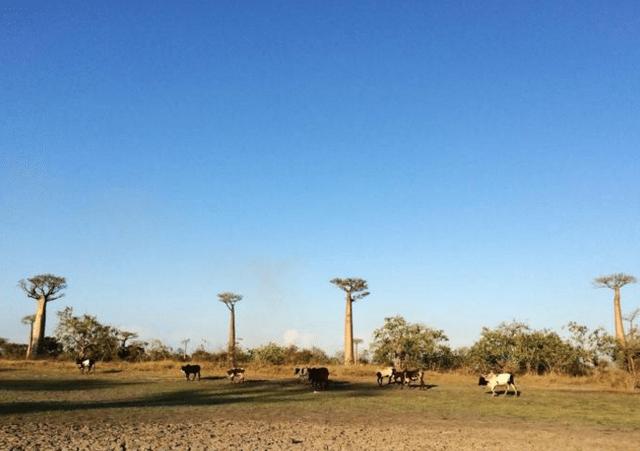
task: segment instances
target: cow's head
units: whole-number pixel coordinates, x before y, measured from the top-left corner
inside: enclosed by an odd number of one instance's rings
[[[485,377],[481,375],[479,378],[478,386],[485,386],[489,383],[488,382]]]

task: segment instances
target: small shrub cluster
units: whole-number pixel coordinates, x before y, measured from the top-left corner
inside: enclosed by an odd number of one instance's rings
[[[606,367],[616,356],[616,344],[614,339],[601,328],[590,331],[587,327],[570,322],[567,328],[571,334],[571,338],[563,339],[555,332],[547,330],[534,330],[524,323],[514,322],[501,324],[496,328],[483,328],[480,339],[469,348],[452,349],[445,344],[448,340],[443,331],[420,324],[411,324],[401,317],[385,318],[385,324],[374,332],[374,340],[371,346],[374,363],[389,365],[419,366],[436,371],[460,369],[477,372],[506,371],[519,373],[538,374],[558,373],[573,376],[588,375],[597,369]]]
[[[325,352],[319,348],[315,347],[308,349],[301,349],[294,345],[284,347],[274,343],[267,344],[250,350],[251,361],[261,364],[275,365],[314,364],[327,364],[332,361]]]

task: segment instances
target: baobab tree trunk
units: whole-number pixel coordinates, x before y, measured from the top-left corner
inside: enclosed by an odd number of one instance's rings
[[[46,300],[44,295],[37,300],[37,310],[32,328],[31,343],[31,352],[28,356],[29,359],[40,354],[45,335],[46,315]]]
[[[344,364],[349,365],[354,364],[353,334],[352,307],[352,300],[349,292],[346,295],[345,331],[344,350]]]
[[[30,329],[28,346],[26,355],[26,359],[30,359],[32,354],[33,335],[34,327],[34,321],[30,321]]]
[[[231,367],[234,368],[237,366],[236,363],[235,346],[236,342],[235,329],[235,310],[233,304],[230,308],[230,322],[229,326],[228,349],[228,356]]]
[[[626,343],[623,326],[622,317],[620,298],[620,288],[616,287],[614,290],[614,307],[615,325],[615,329],[616,337],[620,344],[624,346]]]

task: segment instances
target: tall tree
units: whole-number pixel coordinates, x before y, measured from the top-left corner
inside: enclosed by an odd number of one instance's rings
[[[32,331],[31,349],[26,358],[31,358],[42,353],[42,346],[45,336],[46,314],[46,305],[50,302],[65,296],[62,292],[67,286],[65,278],[49,274],[41,274],[25,280],[23,279],[19,281],[19,285],[29,298],[37,300],[37,309]]]
[[[612,275],[602,276],[594,279],[594,285],[599,288],[603,288],[605,287],[614,290],[614,312],[615,330],[616,338],[622,346],[626,344],[626,343],[622,319],[622,315],[620,297],[620,289],[624,286],[631,283],[636,283],[636,277],[622,273],[610,274]]]
[[[226,305],[230,312],[229,334],[228,339],[228,359],[231,366],[233,368],[237,367],[236,360],[236,340],[235,317],[235,304],[244,298],[241,295],[230,292],[223,292],[218,294],[219,301]]]
[[[358,364],[359,362],[359,357],[358,346],[363,343],[363,340],[359,338],[353,338],[353,341],[355,349],[355,363]]]
[[[26,355],[26,359],[27,357],[28,359],[32,352],[33,334],[34,323],[35,319],[35,315],[27,315],[21,319],[22,324],[28,325],[30,326],[30,330],[28,340],[28,345]]]
[[[352,303],[369,295],[367,281],[359,278],[334,278],[329,282],[346,292],[346,299],[345,324],[344,343],[344,364],[349,365],[354,364],[353,321],[352,312]]]
[[[190,338],[186,338],[181,341],[181,342],[183,345],[182,352],[183,350],[183,360],[186,361],[188,356],[187,349],[188,343],[190,342]]]

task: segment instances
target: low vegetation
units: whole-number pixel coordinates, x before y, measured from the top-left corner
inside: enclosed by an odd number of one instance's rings
[[[381,365],[393,364],[402,355],[402,365],[436,371],[462,371],[468,373],[507,371],[517,374],[588,376],[607,369],[617,367],[634,374],[638,351],[629,352],[630,346],[638,346],[638,327],[631,327],[625,348],[601,328],[591,330],[572,321],[564,328],[568,336],[564,338],[554,331],[532,329],[524,323],[514,322],[504,323],[495,328],[483,328],[479,339],[471,347],[454,349],[447,345],[448,338],[444,331],[421,324],[408,322],[401,316],[385,318],[384,324],[374,331],[370,352],[364,351],[359,357],[359,362]],[[88,356],[100,361],[146,362],[167,360],[204,362],[223,367],[233,360],[239,365],[325,365],[342,363],[343,355],[331,356],[318,347],[302,348],[293,345],[283,346],[273,343],[246,349],[236,346],[233,357],[229,357],[229,350],[209,351],[200,346],[188,356],[183,349],[175,349],[157,340],[139,341],[136,334],[103,324],[95,317],[90,315],[74,316],[72,308],[67,307],[58,313],[59,320],[54,337],[45,337],[41,344],[45,356],[58,360],[72,360],[79,356]],[[26,346],[0,339],[0,357],[7,359],[20,359],[25,355]]]
[[[470,444],[468,434],[475,434],[476,443],[487,443],[493,437],[481,434],[488,426],[500,437],[503,431],[512,431],[499,441],[526,450],[532,444],[530,435],[557,433],[559,441],[572,437],[581,448],[626,449],[639,438],[640,413],[637,396],[625,391],[623,380],[628,373],[612,369],[591,376],[575,377],[556,375],[519,377],[518,385],[523,394],[518,398],[502,395],[493,400],[484,387],[479,387],[474,374],[427,372],[428,390],[409,389],[399,390],[398,386],[376,386],[373,365],[344,366],[330,365],[330,389],[314,394],[311,389],[294,378],[292,368],[287,366],[253,365],[247,368],[247,381],[243,384],[232,384],[225,378],[223,368],[203,363],[202,380],[187,382],[179,371],[180,361],[164,361],[136,363],[121,362],[101,363],[92,375],[81,375],[70,361],[0,361],[0,424],[0,442],[9,425],[20,425],[19,442],[23,445],[44,439],[36,430],[29,434],[29,425],[36,424],[72,435],[76,424],[88,425],[93,432],[106,427],[105,438],[126,440],[129,448],[139,433],[154,424],[160,424],[165,431],[188,428],[188,424],[208,421],[195,429],[207,428],[208,434],[204,439],[213,441],[229,425],[224,437],[233,437],[232,431],[249,421],[255,428],[263,428],[266,418],[270,429],[279,425],[310,446],[313,435],[334,437],[344,431],[350,437],[342,437],[340,443],[355,439],[358,430],[366,427],[367,435],[381,441],[378,432],[407,435],[403,427],[410,426],[412,437],[451,445],[454,436],[440,435],[455,431]],[[159,446],[167,446],[171,433],[157,438]],[[132,429],[130,434],[115,432],[121,427]],[[562,444],[554,439],[541,448]],[[259,440],[272,439],[267,430]],[[253,433],[246,429],[247,439],[251,439]],[[320,432],[315,430],[321,425],[328,427]],[[355,442],[354,447],[363,446],[363,442]],[[511,433],[521,429],[524,435]]]

